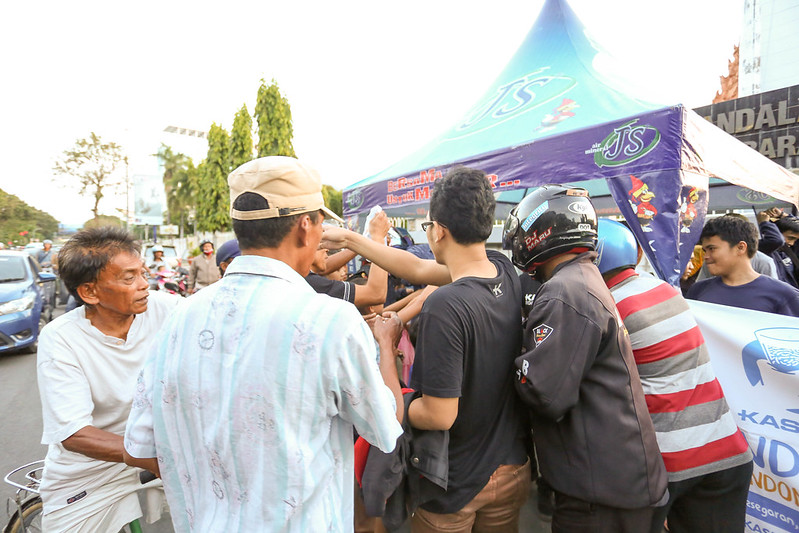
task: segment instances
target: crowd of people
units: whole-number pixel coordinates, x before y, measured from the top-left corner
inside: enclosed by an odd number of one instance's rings
[[[230,174],[231,221],[236,238],[215,249],[209,241],[192,264],[187,300],[149,290],[139,243],[122,228],[98,228],[79,231],[59,252],[60,277],[81,306],[50,323],[39,337],[38,373],[44,418],[43,443],[49,445],[41,487],[45,531],[115,531],[142,514],[137,496],[142,468],[160,477],[176,531],[386,531],[409,521],[413,532],[519,531],[521,509],[536,481],[541,512],[551,516],[553,532],[661,533],[666,522],[670,532],[743,532],[753,456],[714,375],[705,341],[680,290],[635,269],[643,254],[627,225],[598,218],[585,189],[555,185],[540,186],[517,205],[506,220],[503,239],[510,256],[485,248],[494,224],[495,196],[483,171],[459,166],[434,183],[424,229],[433,260],[389,244],[389,218],[379,211],[362,234],[322,221],[344,222],[324,205],[318,172],[295,158],[274,156],[249,161]],[[775,209],[758,214],[759,227],[734,215],[709,219],[700,236],[700,250],[685,276],[687,298],[799,317],[795,245],[799,232],[797,220]],[[387,304],[392,277],[420,289]],[[367,277],[349,277],[341,270],[357,255],[369,264]],[[752,268],[758,250],[775,265],[777,280]]]

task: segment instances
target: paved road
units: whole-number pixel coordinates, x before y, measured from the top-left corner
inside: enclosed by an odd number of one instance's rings
[[[36,354],[0,355],[0,374],[3,383],[0,389],[0,404],[5,408],[0,418],[0,476],[23,464],[44,458],[47,448],[40,444],[42,427],[41,408],[36,379]],[[534,508],[535,494],[533,493],[522,511],[520,531],[524,533],[549,533],[550,529],[549,524],[540,521]],[[163,519],[157,523],[143,528],[146,533],[167,533],[173,531],[168,519]],[[0,499],[4,502],[14,494],[14,490],[3,482],[0,487]],[[6,506],[3,502],[0,506],[0,527],[5,524],[8,518],[5,513]],[[56,311],[56,316],[63,314],[63,306]],[[408,532],[410,528],[404,528],[403,533]]]

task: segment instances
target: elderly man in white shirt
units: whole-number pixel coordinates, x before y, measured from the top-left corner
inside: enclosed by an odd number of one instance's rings
[[[382,352],[378,368],[373,336],[353,304],[316,293],[304,280],[320,242],[324,215],[336,217],[325,208],[318,173],[290,157],[266,157],[246,163],[229,175],[232,223],[242,252],[228,267],[223,279],[188,299],[157,338],[154,353],[142,373],[125,435],[126,462],[160,472],[176,531],[353,531],[353,425],[360,435],[385,452],[392,451],[401,432],[396,409],[401,403],[393,341],[399,330],[397,318],[377,320],[374,332]],[[386,387],[380,373],[394,386]]]
[[[124,229],[106,227],[80,231],[67,242],[59,255],[60,274],[67,287],[84,305],[58,318],[43,329],[39,342],[37,368],[43,415],[43,443],[48,445],[41,489],[44,530],[80,532],[116,531],[142,514],[135,491],[141,488],[137,470],[122,463],[123,435],[137,378],[156,332],[180,299],[148,291],[138,242]]]

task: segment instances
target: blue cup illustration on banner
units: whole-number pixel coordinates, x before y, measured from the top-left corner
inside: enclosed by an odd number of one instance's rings
[[[755,335],[762,347],[768,361],[774,369],[786,373],[792,373],[799,369],[799,329],[782,327],[784,328],[768,328],[755,331]]]
[[[757,364],[759,360],[766,360],[775,371],[785,374],[793,374],[799,370],[799,328],[779,327],[775,328],[766,328],[755,331],[756,341],[747,344],[742,352],[744,370],[749,381],[753,386],[759,383],[763,384],[762,374]]]

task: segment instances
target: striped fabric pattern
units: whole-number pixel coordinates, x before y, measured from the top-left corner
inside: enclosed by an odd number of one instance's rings
[[[722,470],[748,462],[752,456],[745,438],[737,426],[711,365],[706,345],[689,307],[677,289],[654,277],[638,275],[629,268],[611,279],[608,284],[629,334],[644,392],[670,482],[678,481]]]

